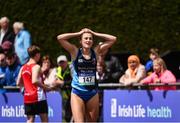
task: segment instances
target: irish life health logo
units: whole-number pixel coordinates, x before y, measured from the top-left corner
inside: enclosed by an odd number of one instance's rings
[[[117,117],[117,99],[116,98],[112,98],[111,101],[111,117]]]

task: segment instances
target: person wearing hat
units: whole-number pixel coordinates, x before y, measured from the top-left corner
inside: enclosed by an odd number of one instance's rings
[[[70,92],[71,94],[70,90],[71,86],[70,85],[72,80],[70,66],[71,66],[71,62],[68,62],[68,60],[66,56],[64,55],[60,55],[57,59],[57,63],[58,65],[57,70],[57,74],[56,74],[59,79],[64,81],[64,87],[63,85],[64,90],[60,90],[62,91],[60,92],[62,96],[63,100],[63,109],[64,107],[63,111],[64,109],[63,114],[63,120],[67,122],[70,122],[72,116],[70,104],[70,94],[71,96]]]
[[[67,85],[67,82],[70,82],[72,78],[71,75],[70,66],[71,62],[68,62],[67,57],[64,55],[60,55],[57,59],[58,68],[57,69],[57,76],[61,79],[65,81]]]

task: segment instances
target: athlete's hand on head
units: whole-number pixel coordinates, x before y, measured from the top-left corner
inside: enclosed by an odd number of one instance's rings
[[[89,33],[89,29],[87,28],[85,28],[81,30],[85,31],[83,32],[85,33]]]
[[[80,32],[79,30],[79,34],[82,35],[84,32],[83,28]]]
[[[90,34],[94,35],[94,32],[91,30],[87,28],[83,28],[83,30],[82,28],[80,32],[79,32],[81,36],[83,33],[92,33]]]
[[[92,34],[94,34],[94,32],[90,29],[88,29],[88,32]]]
[[[83,28],[82,31],[85,33],[93,33],[93,31],[87,28]]]

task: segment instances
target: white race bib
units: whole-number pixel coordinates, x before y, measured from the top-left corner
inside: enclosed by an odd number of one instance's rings
[[[84,77],[79,77],[79,83],[82,85],[94,85],[95,81],[95,77],[93,76],[88,76]]]

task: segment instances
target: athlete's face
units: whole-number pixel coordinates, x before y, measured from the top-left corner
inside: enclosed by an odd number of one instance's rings
[[[91,33],[83,33],[81,39],[81,41],[80,42],[83,48],[87,48],[88,49],[92,47],[93,43],[93,37]]]
[[[41,54],[39,53],[37,53],[35,57],[36,62],[39,62],[41,57]]]

